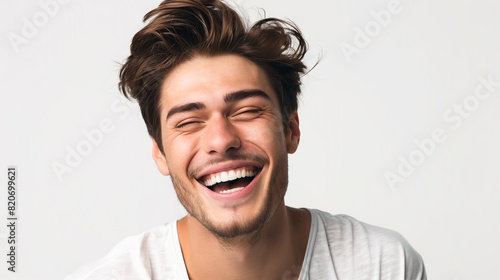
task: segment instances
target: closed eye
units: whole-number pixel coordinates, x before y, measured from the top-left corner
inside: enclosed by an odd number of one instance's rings
[[[194,121],[187,121],[181,122],[174,127],[177,129],[189,129],[194,128],[198,125],[201,124],[201,121],[196,121],[192,120]]]
[[[234,118],[237,120],[241,120],[252,119],[260,115],[263,111],[263,109],[257,107],[253,107],[251,108],[243,108],[237,111],[233,114],[233,118]]]

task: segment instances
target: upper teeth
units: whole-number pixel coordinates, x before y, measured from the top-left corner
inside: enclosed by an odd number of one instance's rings
[[[238,170],[234,170],[226,171],[210,175],[210,178],[208,178],[203,181],[204,185],[208,187],[223,182],[232,181],[240,178],[251,177],[255,176],[255,172],[253,170],[239,169]]]

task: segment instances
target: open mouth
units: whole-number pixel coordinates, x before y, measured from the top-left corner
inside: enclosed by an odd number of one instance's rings
[[[239,168],[216,173],[210,174],[202,177],[198,179],[198,181],[212,191],[217,193],[224,194],[228,194],[243,190],[256,176],[260,171],[254,167],[242,167],[244,168]]]

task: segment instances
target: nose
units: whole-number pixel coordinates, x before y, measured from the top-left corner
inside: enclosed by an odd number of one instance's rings
[[[233,124],[223,116],[219,115],[212,118],[208,126],[205,128],[206,130],[203,141],[205,142],[205,151],[212,154],[217,153],[223,154],[233,149],[235,150],[240,148],[241,142],[237,131]]]

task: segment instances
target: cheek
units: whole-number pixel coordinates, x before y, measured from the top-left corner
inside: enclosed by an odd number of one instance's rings
[[[257,123],[245,127],[240,130],[245,140],[255,145],[264,150],[268,153],[278,152],[282,150],[286,147],[286,142],[285,138],[282,124],[280,122],[276,122],[272,121],[274,122]]]
[[[168,166],[170,170],[177,173],[181,172],[185,172],[189,163],[191,159],[195,153],[198,140],[193,137],[178,137],[180,136],[174,138],[172,137],[165,139],[164,143],[164,147]]]

